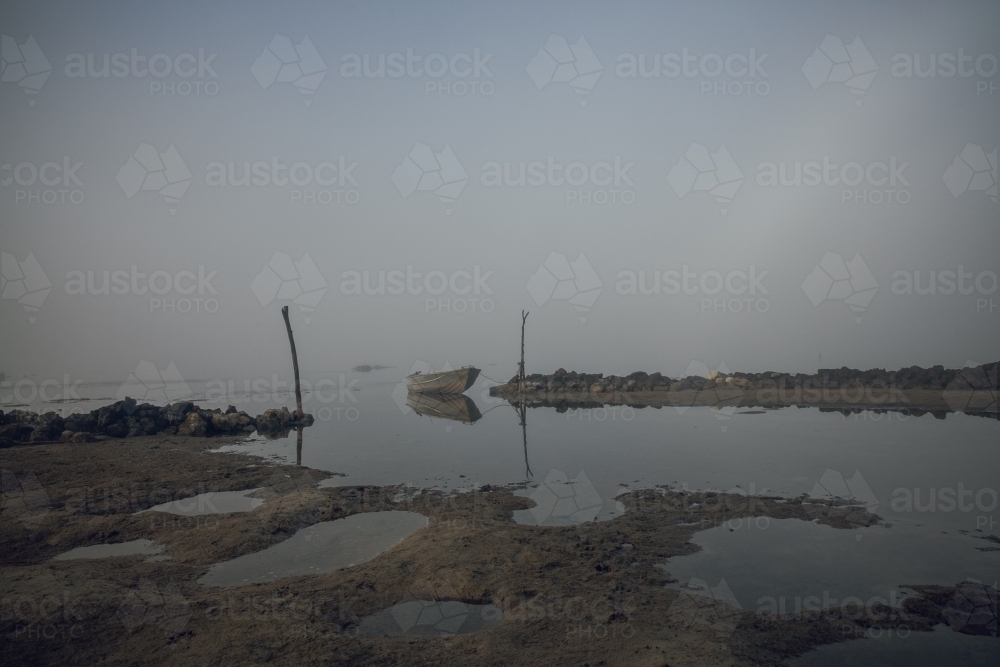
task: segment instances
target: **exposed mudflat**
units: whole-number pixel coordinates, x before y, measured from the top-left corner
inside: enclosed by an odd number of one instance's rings
[[[221,441],[173,436],[151,436],[87,443],[15,446],[0,451],[4,480],[0,590],[3,601],[0,640],[6,663],[49,665],[303,664],[509,665],[773,665],[818,645],[863,636],[871,627],[928,630],[943,619],[954,590],[934,587],[912,609],[831,610],[792,617],[762,616],[666,584],[675,582],[657,563],[698,549],[688,539],[697,531],[743,515],[816,520],[841,529],[862,530],[879,519],[855,506],[717,494],[646,490],[619,496],[627,511],[615,520],[562,527],[521,526],[512,520],[512,511],[534,505],[508,488],[482,488],[472,493],[446,494],[399,487],[316,487],[331,472],[266,464],[259,458],[211,452]],[[363,512],[408,511],[428,516],[429,524],[371,560],[345,569],[220,590],[197,583],[214,564],[260,551],[288,539],[302,528]],[[375,636],[357,632],[361,619],[412,601],[493,605],[504,613],[489,630],[453,636]],[[138,510],[211,491],[257,489],[266,502],[246,512],[189,517]],[[139,539],[162,543],[170,560],[147,562],[142,555],[55,562],[51,557],[77,547]]]

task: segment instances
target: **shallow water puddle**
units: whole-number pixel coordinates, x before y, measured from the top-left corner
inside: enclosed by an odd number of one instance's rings
[[[727,616],[725,609],[754,611],[763,614],[797,615],[807,611],[840,610],[852,604],[875,610],[880,603],[898,607],[911,591],[900,586],[908,584],[956,585],[971,573],[994,580],[996,571],[995,555],[977,550],[978,541],[970,536],[945,532],[906,522],[844,531],[804,520],[756,518],[731,520],[718,527],[699,532],[690,540],[703,548],[697,553],[673,558],[660,566],[679,580],[667,586],[683,592],[677,611],[711,616],[704,610],[713,609],[721,620],[716,627],[726,633],[734,631],[738,616]],[[868,628],[867,633],[846,637],[859,641],[842,642],[808,652],[790,663],[796,667],[847,665],[883,667],[888,665],[935,666],[945,664],[992,664],[986,656],[1000,657],[1000,646],[995,639],[960,634],[943,625],[931,633],[911,631],[905,624],[893,629]],[[708,607],[700,598],[726,603],[726,607]]]
[[[703,548],[696,553],[671,559],[661,566],[680,581],[673,587],[698,586],[714,591],[711,596],[762,613],[793,614],[810,607],[838,607],[849,601],[866,605],[881,602],[897,606],[906,594],[900,585],[915,584],[955,585],[969,577],[992,581],[996,572],[996,555],[975,549],[981,541],[968,536],[932,530],[906,522],[849,530],[838,529],[807,521],[760,517],[731,520],[716,527],[696,533],[691,541]]]
[[[477,604],[458,601],[411,600],[380,611],[361,619],[357,629],[360,635],[397,636],[401,635],[414,636],[448,636],[478,632],[490,629],[499,623],[502,618],[502,610],[491,604]]]
[[[198,582],[209,586],[237,586],[271,581],[285,577],[320,574],[368,561],[428,524],[428,517],[412,512],[388,511],[357,514],[343,519],[319,523],[299,530],[290,538],[267,549],[212,566]]]
[[[870,629],[868,637],[855,641],[843,642],[821,646],[803,655],[788,661],[789,667],[895,667],[904,665],[908,667],[937,667],[941,665],[980,665],[997,664],[1000,659],[1000,645],[995,637],[971,636],[956,633],[946,626],[940,625],[932,632],[918,632],[878,630]]]
[[[545,479],[529,490],[518,490],[515,495],[527,497],[535,502],[535,506],[526,510],[514,510],[513,519],[517,524],[557,526],[574,525],[601,520],[609,520],[624,513],[624,505],[620,502],[612,499],[604,500],[598,493],[585,472],[581,470],[575,478],[571,479],[562,471],[550,470]]]
[[[63,561],[61,560],[95,559],[121,556],[142,555],[148,555],[152,557],[146,560],[164,560],[163,555],[157,556],[164,551],[165,546],[146,539],[140,539],[127,542],[112,544],[102,544],[76,548],[56,556],[52,560]]]
[[[246,497],[260,488],[241,491],[210,492],[191,497],[160,504],[138,513],[149,512],[161,512],[184,516],[195,516],[242,512],[249,512],[264,503],[263,499]]]

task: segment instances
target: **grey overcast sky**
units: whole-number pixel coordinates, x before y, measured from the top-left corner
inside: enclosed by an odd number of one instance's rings
[[[692,361],[744,371],[979,363],[998,359],[1000,223],[996,189],[1000,107],[1000,6],[995,2],[763,2],[281,3],[5,3],[0,10],[4,66],[0,95],[0,249],[4,254],[0,373],[121,381],[144,359],[162,369],[173,362],[185,378],[248,378],[288,372],[280,305],[291,304],[300,353],[309,369],[339,369],[362,363],[481,365],[516,361],[521,309],[528,309],[528,372],[567,369],[611,373],[645,370],[681,375]]]

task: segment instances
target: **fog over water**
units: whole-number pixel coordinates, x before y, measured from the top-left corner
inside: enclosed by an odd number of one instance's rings
[[[487,6],[374,3],[279,5],[246,11],[243,3],[45,3],[7,3],[0,11],[6,69],[0,102],[0,248],[5,254],[0,371],[11,377],[122,381],[144,360],[192,379],[288,376],[287,349],[278,306],[291,303],[302,364],[319,372],[372,362],[408,369],[419,359],[438,366],[516,362],[521,309],[528,309],[528,372],[563,368],[612,374],[643,370],[681,376],[693,360],[733,370],[811,372],[820,367],[960,366],[995,359],[1000,300],[996,292],[998,225],[996,190],[998,16],[994,2],[913,6],[909,3],[521,3]],[[47,288],[24,265],[30,254],[52,288],[42,300],[22,295]],[[300,64],[298,74],[278,74],[283,59]]]
[[[310,2],[12,0],[0,4],[0,643],[5,665],[250,663],[415,664],[998,665],[996,610],[1000,549],[997,365],[1000,358],[998,150],[1000,143],[1000,8],[999,2],[723,1]]]

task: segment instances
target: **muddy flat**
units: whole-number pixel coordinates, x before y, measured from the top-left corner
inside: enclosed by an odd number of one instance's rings
[[[10,447],[0,452],[3,469],[19,483],[4,489],[1,562],[4,611],[0,636],[5,657],[18,664],[383,664],[705,665],[710,664],[775,664],[820,645],[860,636],[873,619],[832,613],[790,618],[762,616],[680,587],[660,563],[696,550],[692,535],[737,517],[761,516],[819,522],[842,531],[863,531],[879,519],[862,507],[833,503],[650,489],[620,495],[625,512],[614,520],[559,527],[520,525],[511,516],[535,504],[512,489],[483,487],[474,492],[449,494],[394,486],[317,487],[332,471],[268,464],[256,457],[212,451],[220,441],[172,436],[83,443]],[[257,553],[290,540],[302,529],[369,512],[409,512],[427,517],[427,525],[364,563],[315,574],[299,574],[223,589],[197,583],[217,564]],[[413,637],[412,633],[358,632],[364,618],[405,618],[414,601],[438,606],[453,617],[490,605],[503,615],[478,632]],[[137,511],[204,493],[256,489],[265,502],[249,511],[193,516]],[[140,554],[89,560],[53,561],[52,557],[75,548],[152,539],[171,559],[149,562]],[[910,630],[929,630],[933,622],[914,615],[907,620]],[[890,628],[900,621],[890,612],[877,622]]]

